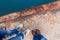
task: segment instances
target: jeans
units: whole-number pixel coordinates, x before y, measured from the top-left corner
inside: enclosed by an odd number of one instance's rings
[[[48,40],[46,38],[42,38],[41,40]]]
[[[12,29],[14,30],[6,30],[7,36],[9,35],[18,34],[19,31],[16,29]]]
[[[35,34],[33,37],[33,40],[47,40],[43,35],[39,34]]]
[[[17,30],[19,29],[7,30],[0,29],[0,40],[3,40],[1,39],[5,38],[5,36],[13,35],[14,34],[18,34],[19,31]]]
[[[24,32],[18,34],[14,37],[9,39],[10,40],[23,40],[24,38],[24,34],[25,36]]]

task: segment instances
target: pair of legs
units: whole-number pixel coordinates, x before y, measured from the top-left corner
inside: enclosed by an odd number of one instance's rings
[[[48,40],[41,34],[40,30],[36,29],[34,30],[32,30],[33,40]],[[25,35],[26,35],[31,31],[28,29],[20,33],[16,34],[16,36],[9,39],[7,40],[23,40]]]
[[[30,31],[31,30],[27,29],[26,30],[22,32],[17,34],[16,36],[9,39],[7,40],[24,40],[24,36],[28,35]]]
[[[9,30],[5,29],[5,30],[2,28],[0,28],[0,40],[1,40],[7,36],[7,38],[10,34],[10,36],[14,34],[18,34],[21,29],[22,29],[23,25],[21,24],[19,24],[15,29],[11,30]]]
[[[34,29],[36,30],[32,30],[33,40],[47,40],[41,33],[39,29]]]
[[[8,35],[11,35],[15,33],[17,35],[13,37],[8,39],[9,40],[23,40],[25,35],[26,37],[29,33],[30,31],[31,30],[27,29],[24,31],[19,33],[20,30],[22,29],[23,25],[21,24],[17,26],[19,28],[16,29],[7,31]]]

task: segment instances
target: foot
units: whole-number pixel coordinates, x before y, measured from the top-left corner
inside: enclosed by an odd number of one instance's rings
[[[18,32],[19,31],[23,28],[23,24],[21,24],[17,25]]]
[[[30,33],[30,29],[25,30],[24,32],[26,36]]]

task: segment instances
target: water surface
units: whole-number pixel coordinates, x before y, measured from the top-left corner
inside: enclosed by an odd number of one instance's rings
[[[44,4],[45,4],[56,1],[57,0],[0,0],[0,16],[5,15],[10,13],[19,11],[30,8],[32,6],[38,6]]]

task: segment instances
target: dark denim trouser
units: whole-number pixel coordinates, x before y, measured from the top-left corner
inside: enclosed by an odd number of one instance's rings
[[[13,35],[14,34],[18,34],[19,31],[17,30],[19,29],[7,30],[0,29],[0,40],[3,40],[1,39],[5,38],[5,36]]]

